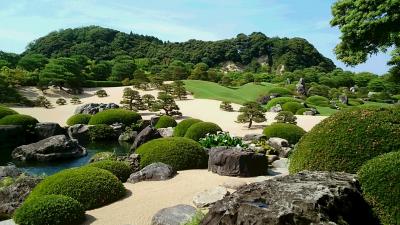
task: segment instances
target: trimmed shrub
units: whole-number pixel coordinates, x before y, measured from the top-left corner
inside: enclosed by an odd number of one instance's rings
[[[273,107],[277,105],[278,104],[282,105],[288,102],[296,102],[301,103],[301,100],[290,97],[277,97],[279,98],[274,98],[272,99],[267,103],[266,108],[268,110]]]
[[[298,115],[304,115],[304,112],[310,111],[310,109],[308,108],[302,108],[298,110],[297,110],[295,114]]]
[[[114,130],[111,126],[104,124],[99,124],[97,125],[96,125],[89,127],[89,136],[92,142],[93,141],[105,141],[112,140],[116,139],[116,134]]]
[[[279,94],[281,96],[287,96],[292,95],[292,92],[289,90],[285,88],[281,87],[276,87],[269,89],[267,93],[268,94]]]
[[[34,188],[28,198],[28,200],[46,195],[56,194],[68,196],[76,200],[81,203],[85,210],[97,208],[118,200],[125,195],[126,191],[120,180],[110,172],[105,170],[93,167],[83,167],[77,168],[67,169],[46,178]]]
[[[31,126],[33,126],[32,127],[38,123],[38,120],[33,117],[28,115],[18,114],[11,114],[13,115],[8,115],[0,119],[0,125],[21,125],[26,127]]]
[[[282,105],[283,112],[284,111],[288,111],[293,113],[293,114],[297,112],[299,109],[306,108],[301,103],[295,102],[288,102]]]
[[[394,152],[384,154],[366,162],[358,172],[358,177],[360,182],[364,197],[373,208],[373,210],[380,220],[383,225],[400,224],[400,171],[400,151]]]
[[[102,111],[96,114],[90,119],[89,124],[90,125],[102,124],[106,124],[111,125],[115,123],[122,123],[127,126],[129,126],[137,122],[141,119],[141,115],[135,112],[123,109],[107,109],[109,110]]]
[[[61,105],[66,105],[67,103],[66,99],[62,98],[58,98],[56,101],[56,104]]]
[[[224,111],[231,112],[233,111],[232,103],[228,101],[223,101],[222,103],[221,101],[220,108],[220,109]]]
[[[68,118],[66,124],[70,126],[77,124],[88,124],[92,116],[93,115],[87,114],[77,114]]]
[[[306,132],[300,127],[296,125],[292,124],[284,123],[274,123],[264,128],[263,134],[268,138],[266,139],[273,137],[277,137],[285,139],[291,144],[296,144],[300,139]]]
[[[297,124],[296,119],[297,121],[297,118],[292,112],[288,111],[283,111],[279,112],[275,118],[275,119],[278,123],[282,123]]]
[[[101,160],[103,161],[94,162],[89,164],[88,166],[91,166],[106,170],[114,174],[120,181],[125,182],[129,177],[131,173],[130,167],[124,162],[112,160]]]
[[[165,115],[164,115],[160,117],[155,126],[155,128],[159,128],[176,127],[177,125],[177,123],[173,117]]]
[[[354,108],[349,110],[343,110],[327,118],[317,125],[301,139],[291,157],[291,161],[289,170],[292,174],[303,170],[320,171],[342,171],[350,173],[355,173],[361,166],[365,162],[379,155],[400,149],[400,122],[399,124],[400,113],[400,109],[380,109],[370,110]]]
[[[181,122],[177,124],[177,125],[174,129],[173,136],[176,137],[181,137],[185,136],[185,135],[187,131],[192,125],[204,121],[202,121],[198,119],[191,118],[183,120]]]
[[[169,165],[178,170],[205,168],[207,167],[207,162],[208,158],[206,153],[200,144],[190,139],[179,137],[172,137],[166,138],[156,139],[148,142],[140,146],[135,152],[140,155],[141,159],[140,161],[140,165],[142,168],[153,163],[157,162],[161,162]]]
[[[75,104],[81,104],[82,103],[79,97],[77,96],[75,96],[71,98],[70,103]]]
[[[99,152],[97,153],[96,153],[91,157],[90,162],[95,162],[105,160],[117,160],[117,155],[116,157],[115,153],[111,152]]]
[[[16,111],[4,106],[0,106],[0,119],[8,115],[19,114]]]
[[[103,97],[107,97],[108,95],[106,91],[102,89],[101,89],[97,91],[96,90],[95,95],[96,95],[101,98]]]
[[[328,98],[321,96],[314,95],[316,96],[311,96],[306,99],[306,103],[311,105],[325,107],[330,107],[330,103]]]
[[[13,218],[16,223],[20,225],[59,225],[80,224],[84,218],[85,212],[82,206],[79,202],[72,198],[66,196],[60,195],[47,195],[32,199],[28,200],[30,201],[25,201],[20,208],[15,211]]]
[[[84,87],[117,87],[124,86],[121,81],[102,81],[88,80],[83,83]]]
[[[217,124],[209,122],[198,122],[200,123],[196,123],[189,127],[184,137],[187,138],[189,138],[196,141],[200,140],[200,138],[202,138],[206,137],[207,134],[216,134],[220,131],[222,131],[222,130]]]

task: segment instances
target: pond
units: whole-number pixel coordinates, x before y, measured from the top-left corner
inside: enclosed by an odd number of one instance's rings
[[[51,162],[24,162],[13,160],[11,156],[12,149],[0,149],[0,166],[8,165],[13,164],[22,169],[28,173],[38,175],[46,174],[44,175],[50,175],[65,169],[82,166],[88,163],[91,157],[95,154],[99,152],[113,152],[118,155],[122,155],[129,152],[130,144],[126,143],[115,143],[92,143],[86,146],[85,147],[89,155],[77,159],[61,161]]]

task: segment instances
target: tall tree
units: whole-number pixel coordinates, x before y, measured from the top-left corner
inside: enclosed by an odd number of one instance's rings
[[[179,99],[180,100],[185,99],[187,95],[187,93],[186,89],[184,85],[184,82],[180,80],[176,80],[178,81],[174,81],[173,86],[173,96]]]
[[[243,108],[242,106],[239,110],[240,113],[237,118],[237,122],[242,123],[249,123],[248,128],[251,128],[253,121],[258,123],[266,121],[265,113],[264,115],[265,110],[259,103],[255,102],[246,102],[248,103],[244,103]]]
[[[37,69],[40,70],[44,68],[44,67],[48,62],[48,60],[44,55],[40,54],[27,54],[29,55],[25,55],[19,60],[18,65],[20,67],[24,69],[29,71],[33,71]]]

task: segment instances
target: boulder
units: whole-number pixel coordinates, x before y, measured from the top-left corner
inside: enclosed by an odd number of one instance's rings
[[[267,155],[268,159],[268,163],[271,164],[275,161],[278,160],[279,160],[279,156],[275,155]]]
[[[250,177],[255,176],[266,175],[268,170],[268,161],[265,155],[249,151],[245,151],[241,149],[232,147],[214,147],[209,150],[208,170],[220,175],[229,176],[233,176]]]
[[[137,136],[138,135],[137,131],[128,130],[130,131],[126,131],[119,135],[119,136],[118,140],[122,142],[133,142]]]
[[[35,127],[35,133],[37,140],[40,140],[45,139],[52,136],[64,134],[66,133],[65,129],[61,127],[58,123],[54,123],[49,122],[45,123],[37,123]]]
[[[290,147],[282,147],[279,151],[279,157],[284,158],[288,158],[290,153],[291,153],[293,149]]]
[[[122,123],[115,123],[109,126],[114,130],[114,132],[115,136],[119,137],[124,131],[125,127],[126,126]]]
[[[230,194],[228,190],[224,187],[222,187],[218,186],[218,187],[213,188],[199,193],[194,196],[193,200],[193,204],[198,208],[203,208],[212,206],[214,203],[222,199],[226,196]]]
[[[288,159],[286,158],[281,158],[272,162],[272,167],[277,168],[288,168]]]
[[[230,225],[243,224],[284,225],[300,225],[315,224],[326,225],[330,224],[365,225],[374,225],[378,224],[371,214],[371,211],[361,194],[358,183],[355,175],[343,173],[315,172],[309,172],[305,171],[297,174],[278,177],[265,181],[244,186],[232,194],[217,202],[210,210],[201,223],[203,225],[215,225],[219,224]]]
[[[280,150],[284,147],[288,147],[290,146],[288,141],[282,138],[274,137],[270,138],[269,138],[267,142],[271,147],[275,149]]]
[[[131,147],[131,151],[133,151],[139,147],[141,145],[149,141],[155,139],[160,138],[162,137],[158,131],[154,128],[150,126],[148,126],[142,130],[137,136],[132,146]]]
[[[75,139],[70,139],[63,135],[59,135],[51,137],[42,140],[38,142],[27,145],[23,145],[14,149],[12,152],[12,158],[23,161],[52,161],[56,160],[78,158],[87,155],[86,149],[79,145]]]
[[[167,127],[169,128],[158,128],[157,130],[163,138],[164,137],[172,137],[173,135],[173,128],[171,127]]]
[[[339,97],[339,101],[343,104],[348,105],[349,102],[348,97],[347,95],[340,95]]]
[[[108,104],[102,103],[89,103],[84,105],[83,105],[76,108],[75,113],[76,114],[89,114],[93,115],[99,112],[109,109],[116,109],[120,106],[114,103],[106,103]]]
[[[300,95],[306,95],[307,93],[306,85],[305,82],[304,78],[300,78],[299,82],[296,85],[296,92]]]
[[[221,186],[226,188],[229,189],[236,190],[245,185],[247,185],[247,183],[243,181],[228,181],[224,182]]]
[[[176,175],[176,171],[170,166],[166,164],[162,163],[158,162],[160,163],[153,163],[145,167],[141,170],[130,175],[130,176],[127,181],[127,182],[132,183],[136,183],[141,181],[150,180],[154,181],[165,180],[169,179],[175,176]]]
[[[13,148],[23,144],[26,144],[28,140],[25,129],[24,130],[23,126],[17,125],[0,125],[0,148]]]
[[[15,166],[13,165],[9,165],[11,166],[0,166],[0,182],[3,178],[7,177],[11,177],[13,178],[17,177],[23,173],[23,171]]]
[[[184,224],[188,222],[195,216],[196,212],[196,208],[192,207],[194,206],[180,204],[172,207],[162,209],[155,214],[152,219],[151,224],[152,225],[180,225]]]
[[[155,126],[160,118],[159,116],[154,116],[150,118],[150,126],[155,127]]]
[[[242,139],[242,140],[247,142],[248,141],[258,141],[263,139],[264,137],[265,139],[265,135],[261,134],[246,134]]]
[[[276,105],[270,108],[269,112],[273,112],[277,113],[282,111],[283,110],[281,105],[279,104]]]
[[[117,160],[120,161],[127,163],[130,167],[131,169],[131,173],[134,173],[140,170],[140,155],[136,154],[131,154],[127,156],[119,156],[118,155]]]
[[[73,139],[77,139],[79,143],[85,143],[89,142],[90,138],[89,133],[89,127],[88,125],[80,124],[76,124],[74,125],[69,127],[67,131],[69,138]]]

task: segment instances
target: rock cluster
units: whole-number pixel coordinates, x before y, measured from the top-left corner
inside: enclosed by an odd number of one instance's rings
[[[171,207],[162,209],[155,214],[152,219],[151,224],[152,225],[180,225],[184,224],[188,222],[194,217],[196,213],[196,209],[192,206],[188,205],[184,205],[180,204],[182,205],[178,205]]]
[[[305,80],[304,78],[300,78],[299,82],[296,85],[296,92],[300,95],[305,95],[307,94],[306,83],[305,85]]]
[[[77,107],[74,113],[77,114],[89,114],[93,115],[99,112],[109,109],[115,109],[120,107],[117,104],[113,103],[106,103],[108,104],[102,103],[89,103],[78,107]]]
[[[134,141],[133,145],[131,146],[131,150],[132,152],[136,149],[141,145],[149,141],[155,139],[160,138],[162,137],[156,128],[155,128],[151,126],[148,126],[142,130],[137,136]]]

